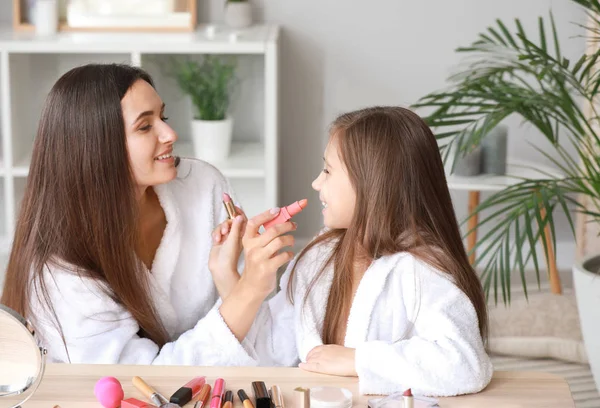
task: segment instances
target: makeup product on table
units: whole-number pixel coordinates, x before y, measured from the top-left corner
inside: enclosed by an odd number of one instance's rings
[[[198,396],[198,401],[194,404],[194,408],[208,408],[211,394],[211,386],[208,384],[204,384]]]
[[[414,408],[414,402],[412,393],[410,388],[403,393],[404,408]]]
[[[275,225],[283,223],[291,219],[295,215],[301,212],[307,205],[307,200],[303,199],[285,207],[281,208],[279,213],[277,217],[263,224],[264,228],[267,229]]]
[[[278,385],[273,385],[270,390],[270,394],[272,403],[275,408],[284,408],[283,394],[282,394],[280,389]]]
[[[253,405],[245,391],[243,389],[239,389],[241,390],[238,390],[238,396],[244,407],[245,408],[254,408],[254,405]]]
[[[198,394],[205,383],[206,377],[196,377],[190,381],[182,387],[177,390],[170,398],[169,401],[176,404],[183,406],[193,399]]]
[[[310,404],[311,408],[352,408],[352,393],[347,389],[335,387],[319,387],[319,388],[310,388]]]
[[[296,408],[310,408],[310,390],[311,389],[307,388],[298,387],[294,389],[294,399]]]
[[[162,395],[155,390],[149,385],[141,378],[136,376],[132,380],[133,385],[147,398],[151,400],[154,404],[160,408],[180,408],[178,404],[171,403]]]
[[[228,214],[228,218],[230,219],[234,219],[236,217],[237,213],[235,207],[231,198],[228,193],[223,193],[223,203]]]
[[[102,406],[106,408],[116,408],[120,406],[124,396],[124,392],[120,382],[114,377],[103,377],[96,382],[94,389],[94,394]]]
[[[225,386],[225,382],[222,378],[218,378],[215,382],[213,389],[212,398],[211,396],[210,408],[221,408],[224,392]]]
[[[368,408],[394,408],[398,407],[407,408],[426,408],[439,407],[438,400],[435,398],[420,396],[413,396],[409,390],[393,393],[384,397],[380,397],[370,398],[368,401]]]
[[[271,408],[271,399],[268,393],[265,383],[262,381],[256,381],[251,383],[253,388],[256,404],[256,408]]]
[[[233,392],[231,391],[227,391],[225,394],[223,408],[233,408]]]
[[[120,402],[120,408],[157,408],[156,406],[140,400],[135,398],[129,398]]]

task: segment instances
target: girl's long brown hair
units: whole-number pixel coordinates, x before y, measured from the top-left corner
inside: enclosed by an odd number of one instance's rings
[[[17,223],[1,302],[30,319],[32,296],[37,296],[53,315],[62,336],[62,330],[54,312],[43,277],[45,267],[51,264],[69,268],[74,274],[94,279],[100,288],[130,312],[140,326],[140,334],[151,339],[161,346],[169,339],[150,298],[147,272],[135,252],[138,241],[138,206],[135,190],[135,183],[129,162],[121,100],[134,83],[139,80],[154,84],[149,75],[139,68],[114,64],[91,64],[73,69],[62,76],[53,87],[45,101],[33,150],[28,180]]]
[[[477,313],[482,339],[487,337],[487,309],[482,286],[466,255],[446,181],[443,165],[436,140],[430,129],[418,115],[406,109],[398,107],[374,107],[343,114],[332,123],[331,139],[335,138],[338,143],[338,151],[356,193],[356,206],[349,229],[332,229],[318,236],[300,253],[289,280],[288,294],[293,301],[292,277],[301,258],[314,246],[327,242],[333,244],[333,250],[320,271],[310,283],[306,297],[322,277],[326,267],[332,263],[335,271],[329,295],[322,335],[324,344],[343,344],[344,333],[339,323],[347,320],[353,296],[353,273],[356,260],[365,257],[372,260],[399,252],[408,252],[431,266],[449,274],[457,285],[470,299]]]

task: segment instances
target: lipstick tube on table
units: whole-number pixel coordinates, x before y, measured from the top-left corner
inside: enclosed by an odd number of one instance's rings
[[[225,381],[221,378],[220,378],[216,380],[213,388],[213,392],[210,405],[210,408],[221,408],[223,396],[224,395]]]
[[[208,402],[210,398],[211,388],[212,387],[208,384],[204,384],[199,394],[197,402],[195,403],[194,408],[208,408]]]
[[[278,385],[273,385],[271,388],[270,393],[272,401],[272,405],[273,404],[275,408],[285,408],[283,398],[283,396],[280,389]]]
[[[205,383],[206,377],[196,377],[175,392],[170,398],[170,402],[178,405],[183,406],[193,399],[197,395],[198,395]]]
[[[238,395],[244,407],[245,408],[254,408],[254,405],[253,405],[245,391],[243,389],[239,389],[241,390],[238,390]]]
[[[261,381],[256,381],[252,383],[256,404],[256,408],[271,408],[271,399],[268,393],[265,383]]]
[[[231,391],[227,391],[225,394],[223,408],[233,408],[233,392]]]

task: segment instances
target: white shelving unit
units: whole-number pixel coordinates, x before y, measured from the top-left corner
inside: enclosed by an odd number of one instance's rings
[[[9,250],[28,173],[32,147],[44,99],[54,83],[64,73],[75,66],[95,62],[129,63],[146,69],[153,77],[159,94],[165,103],[169,122],[180,135],[175,150],[179,155],[194,157],[189,133],[192,110],[189,98],[185,97],[171,78],[166,77],[159,67],[165,59],[173,55],[225,54],[237,56],[239,84],[232,100],[232,115],[234,119],[234,133],[231,155],[226,161],[214,164],[230,181],[239,201],[250,216],[278,204],[278,50],[279,28],[275,25],[260,25],[236,32],[238,38],[232,38],[231,31],[219,26],[214,37],[207,37],[203,26],[193,33],[62,33],[49,37],[39,37],[32,33],[16,33],[10,27],[0,28],[0,135],[1,139],[0,190],[0,257]]]

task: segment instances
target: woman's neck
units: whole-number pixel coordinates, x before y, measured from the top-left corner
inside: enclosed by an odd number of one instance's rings
[[[162,210],[160,205],[159,200],[154,188],[150,187],[146,187],[143,191],[141,189],[138,195],[139,216],[142,225],[147,218],[153,218],[152,215],[161,210]]]

